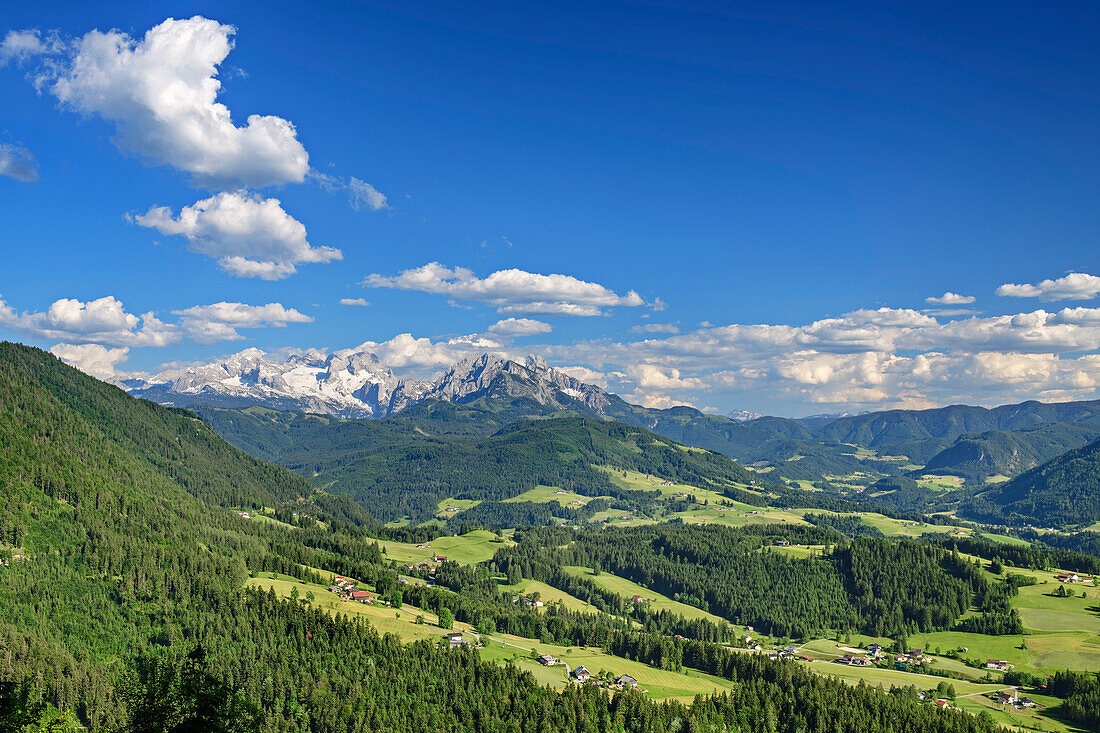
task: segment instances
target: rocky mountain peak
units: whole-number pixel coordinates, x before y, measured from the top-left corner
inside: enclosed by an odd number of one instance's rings
[[[252,347],[218,362],[165,371],[147,382],[129,382],[123,386],[132,393],[166,404],[210,403],[237,406],[252,404],[348,417],[385,417],[426,399],[465,402],[485,397],[511,400],[525,398],[560,410],[581,403],[590,411],[602,413],[609,403],[609,395],[597,386],[586,384],[547,364],[541,356],[529,355],[522,363],[488,353],[461,360],[431,381],[400,379],[373,353],[360,348],[327,353],[316,350],[292,355],[284,361],[275,360],[261,350]]]

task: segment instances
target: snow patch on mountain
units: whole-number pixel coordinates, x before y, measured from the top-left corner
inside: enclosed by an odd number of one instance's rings
[[[329,354],[315,350],[278,360],[252,347],[218,362],[163,371],[146,381],[129,380],[122,386],[132,394],[165,404],[192,404],[204,402],[237,406],[251,404],[352,418],[382,418],[429,398],[461,403],[487,396],[515,399],[526,398],[560,409],[582,404],[591,412],[603,414],[611,399],[600,387],[584,383],[548,365],[541,357],[529,356],[523,363],[487,354],[460,362],[430,381],[407,380],[396,377],[393,370],[381,363],[375,354],[361,349],[347,349]]]

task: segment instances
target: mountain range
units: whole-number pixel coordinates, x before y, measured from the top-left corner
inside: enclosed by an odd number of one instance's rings
[[[330,353],[311,351],[280,361],[253,347],[220,361],[165,371],[146,380],[129,380],[121,385],[132,394],[166,405],[211,404],[228,407],[255,405],[349,418],[383,418],[428,399],[460,403],[485,395],[507,398],[527,398],[562,410],[575,405],[596,414],[603,414],[611,397],[600,388],[582,382],[549,365],[539,357],[529,356],[524,363],[485,355],[461,361],[430,381],[400,379],[371,352],[352,349]]]
[[[974,486],[995,475],[1014,476],[1100,436],[1100,401],[1057,403],[1028,402],[991,408],[957,405],[925,410],[897,410],[793,419],[736,412],[730,417],[708,414],[686,406],[658,409],[631,404],[596,385],[585,383],[533,355],[520,362],[487,354],[461,361],[431,380],[401,379],[371,352],[357,348],[330,353],[312,351],[279,361],[254,348],[217,362],[165,371],[147,380],[130,381],[121,385],[134,395],[172,406],[240,408],[258,406],[352,419],[393,418],[418,405],[418,419],[436,419],[438,432],[488,435],[515,420],[566,413],[615,420],[646,429],[683,444],[721,452],[749,466],[791,480],[817,480],[856,476],[883,477],[925,471],[961,476]],[[459,419],[455,410],[433,412],[433,403],[460,405],[475,412]]]

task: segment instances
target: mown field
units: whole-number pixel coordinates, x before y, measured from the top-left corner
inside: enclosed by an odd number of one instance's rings
[[[436,555],[444,555],[450,560],[463,564],[475,564],[490,559],[500,547],[510,544],[510,539],[499,537],[494,533],[483,530],[476,530],[460,536],[441,536],[427,543],[422,548],[416,544],[382,540],[378,540],[378,545],[384,549],[387,558],[403,563],[414,563],[427,560]]]
[[[603,588],[627,599],[637,595],[648,601],[651,608],[655,610],[665,610],[682,615],[686,618],[701,618],[719,625],[729,624],[727,620],[698,608],[678,602],[661,594],[637,584],[627,579],[605,572],[595,576],[590,568],[575,566],[564,566],[564,570],[574,575],[587,578]]]

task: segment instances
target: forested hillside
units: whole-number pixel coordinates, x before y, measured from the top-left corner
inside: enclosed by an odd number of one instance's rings
[[[484,662],[474,650],[450,650],[425,642],[402,646],[396,637],[380,635],[365,622],[244,586],[251,574],[279,571],[325,584],[329,579],[312,568],[360,576],[381,593],[396,588],[396,573],[367,534],[371,523],[287,471],[255,460],[226,445],[194,417],[138,401],[77,372],[42,351],[6,344],[0,347],[0,482],[3,492],[0,580],[0,641],[6,653],[0,677],[0,711],[5,726],[39,716],[94,730],[159,730],[177,721],[199,720],[227,731],[665,731],[681,729],[751,729],[764,720],[769,731],[990,731],[989,723],[960,711],[944,712],[919,704],[911,690],[890,696],[870,687],[854,688],[784,663],[745,657],[703,641],[681,641],[640,632],[602,633],[603,643],[656,647],[671,644],[680,663],[740,682],[730,695],[699,699],[692,705],[653,702],[630,690],[610,696],[597,688],[572,686],[561,693],[538,685],[529,673]],[[542,625],[539,615],[501,600],[477,575],[466,594],[414,585],[423,607]],[[288,524],[246,520],[226,506],[275,505]],[[576,632],[603,624],[596,615],[574,615]]]
[[[1078,425],[1067,423],[1053,423],[1012,432],[990,431],[978,434],[961,436],[950,446],[928,460],[922,472],[962,476],[971,483],[980,484],[990,477],[998,475],[1012,477],[1071,450],[1082,447],[1100,436],[1100,425]]]
[[[947,629],[990,587],[973,564],[939,548],[880,540],[859,540],[817,558],[799,559],[769,550],[780,540],[806,544],[831,544],[842,540],[841,536],[825,528],[765,526],[741,529],[684,525],[659,525],[580,533],[568,547],[553,550],[552,529],[526,531],[519,546],[499,552],[497,561],[506,572],[511,562],[520,564],[521,572],[553,581],[556,567],[577,565],[605,570],[738,623],[750,625],[776,636],[807,638],[827,630],[860,631],[876,636],[903,636],[920,631]]]
[[[242,448],[286,466],[331,491],[354,498],[382,521],[406,518],[415,523],[434,518],[442,498],[496,501],[511,498],[539,485],[554,486],[584,495],[645,499],[641,492],[620,487],[595,466],[607,466],[652,474],[689,485],[720,488],[734,484],[760,484],[766,481],[720,453],[686,448],[643,429],[611,421],[570,416],[518,421],[485,438],[429,433],[438,424],[453,425],[466,422],[454,413],[465,408],[439,404],[422,423],[415,412],[380,421],[346,420],[253,408],[241,412],[208,408],[201,413],[222,435]]]
[[[985,521],[1035,524],[1041,526],[1089,525],[1100,520],[1100,440],[1083,447],[1066,453],[1024,473],[1012,480],[995,486],[965,503],[960,510],[960,514]]]

